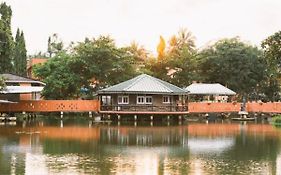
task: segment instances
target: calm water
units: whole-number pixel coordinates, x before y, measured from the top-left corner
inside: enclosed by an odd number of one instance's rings
[[[63,121],[46,118],[31,122],[18,122],[14,125],[4,125],[0,126],[0,174],[118,174],[137,174],[141,175],[166,174],[267,174],[281,174],[281,129],[267,124],[217,122],[219,123],[187,123],[183,124],[163,123],[152,126],[150,122],[146,123],[137,123],[136,127],[134,123],[108,124],[100,124],[92,123],[85,119],[65,119]]]

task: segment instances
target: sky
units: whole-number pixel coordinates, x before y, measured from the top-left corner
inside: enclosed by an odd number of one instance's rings
[[[72,41],[83,41],[85,37],[92,38],[101,35],[111,35],[115,40],[119,47],[130,45],[131,41],[135,41],[153,53],[156,53],[156,49],[160,35],[167,40],[181,29],[186,28],[194,35],[197,47],[201,48],[220,39],[239,36],[242,40],[251,44],[259,46],[261,41],[281,29],[281,0],[5,0],[6,4],[11,5],[13,11],[12,24],[13,35],[18,27],[25,32],[26,43],[28,54],[34,54],[40,51],[46,52],[48,37],[54,33],[58,34],[60,39],[67,45]]]

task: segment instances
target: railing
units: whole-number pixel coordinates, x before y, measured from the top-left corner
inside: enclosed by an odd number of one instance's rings
[[[187,106],[168,105],[164,106],[146,105],[102,105],[101,107],[101,111],[139,111],[137,112],[146,111],[164,112],[185,112],[188,110]]]

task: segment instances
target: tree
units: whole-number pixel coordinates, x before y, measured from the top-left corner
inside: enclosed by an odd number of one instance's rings
[[[48,38],[48,46],[47,51],[50,58],[62,51],[63,51],[63,46],[64,46],[62,41],[58,38],[58,34],[54,34]]]
[[[42,79],[45,84],[46,82],[46,85],[43,90],[42,94],[45,98],[46,99],[75,99],[79,97],[80,96],[80,92],[81,86],[80,76],[73,71],[70,66],[70,60],[72,59],[72,55],[61,52],[52,58],[48,60],[45,64],[41,65],[36,65],[34,68],[34,73],[38,78]]]
[[[0,65],[0,73],[7,73],[12,72],[12,67],[13,49],[13,39],[11,29],[11,23],[12,11],[10,6],[6,5],[6,3],[1,3],[0,6],[0,14],[1,18],[0,23]]]
[[[135,71],[132,66],[133,60],[132,55],[127,52],[125,48],[117,48],[115,45],[114,40],[107,36],[101,36],[96,39],[90,40],[86,38],[84,42],[78,44],[74,49],[76,57],[72,65],[72,69],[80,75],[85,80],[91,80],[92,85],[97,90],[103,87],[119,83],[132,77],[135,75]]]
[[[167,48],[165,53],[161,53],[165,51],[165,48],[162,48],[160,55],[161,55],[161,59],[155,60],[157,59],[152,59],[147,62],[146,68],[155,76],[159,78],[179,86],[183,87],[188,85],[198,77],[196,69],[197,68],[196,59],[196,53],[197,53],[196,49],[193,35],[187,29],[181,29],[177,35],[173,35],[168,42],[169,44]],[[161,46],[161,41],[160,44]]]
[[[27,60],[25,43],[24,34],[22,30],[21,33],[19,29],[17,29],[17,31],[15,39],[14,57],[14,73],[20,76],[26,76],[27,73],[26,68],[27,64]]]
[[[224,39],[220,40],[210,47],[205,49],[200,52],[200,74],[205,82],[216,83],[220,83],[232,89],[241,95],[248,95],[254,93],[256,94],[258,89],[265,77],[265,71],[266,67],[263,61],[263,56],[262,51],[257,48],[242,42],[237,38],[232,38],[230,39]]]
[[[264,82],[262,87],[267,98],[267,100],[271,100],[274,101],[280,99],[280,91],[281,71],[281,31],[279,31],[270,36],[262,42],[261,46],[262,46],[264,53],[265,62],[267,66],[266,72],[267,76],[266,80]]]

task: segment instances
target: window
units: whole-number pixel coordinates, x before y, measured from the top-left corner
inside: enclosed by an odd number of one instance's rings
[[[152,104],[152,96],[137,96],[137,104]]]
[[[145,96],[137,96],[137,104],[145,104]]]
[[[171,97],[169,96],[163,96],[163,103],[171,103]]]
[[[127,96],[118,96],[118,104],[129,104],[129,97]]]
[[[152,104],[152,96],[146,96],[146,104]]]
[[[102,96],[102,104],[105,105],[110,105],[111,103],[111,96]]]

